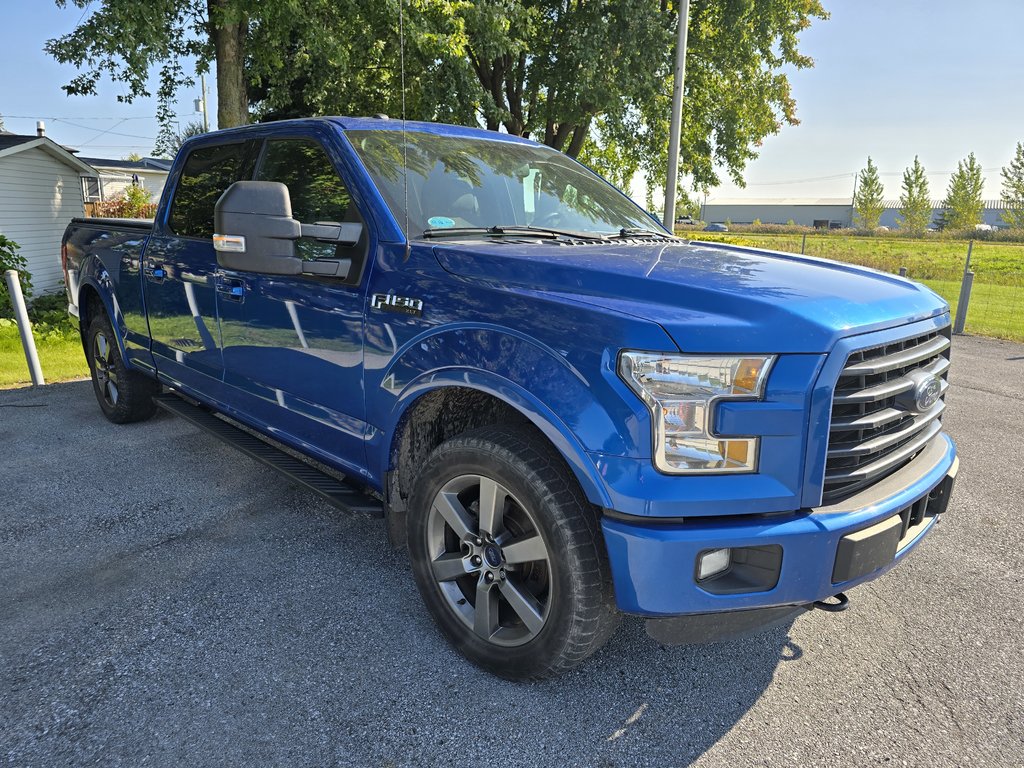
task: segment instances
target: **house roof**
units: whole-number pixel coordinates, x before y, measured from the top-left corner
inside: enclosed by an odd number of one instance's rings
[[[154,158],[143,158],[137,161],[133,160],[82,157],[80,159],[96,168],[105,168],[136,172],[148,172],[167,173],[171,165],[171,161]]]
[[[78,158],[66,149],[48,138],[31,135],[0,134],[0,158],[31,149],[38,148],[77,170],[81,175],[96,175],[95,168]]]

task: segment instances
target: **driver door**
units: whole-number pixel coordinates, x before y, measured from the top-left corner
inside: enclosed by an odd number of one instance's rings
[[[218,302],[222,335],[225,385],[246,413],[273,434],[292,437],[292,441],[318,449],[329,458],[358,472],[365,467],[364,436],[366,429],[362,383],[364,282],[360,279],[370,236],[365,225],[361,241],[353,247],[303,238],[297,242],[297,254],[303,258],[351,258],[353,262],[348,278],[306,275],[284,276],[219,269]],[[362,221],[328,149],[318,138],[300,136],[268,138],[261,152],[254,179],[285,183],[289,190],[293,217],[304,224]]]

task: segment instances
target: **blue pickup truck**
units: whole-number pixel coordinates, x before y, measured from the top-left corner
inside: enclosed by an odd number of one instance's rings
[[[396,548],[407,547],[415,582],[441,632],[471,661],[503,677],[535,678],[559,674],[590,656],[612,634],[622,613],[644,616],[649,634],[662,643],[720,640],[791,621],[807,609],[843,609],[848,589],[885,573],[910,553],[946,510],[958,466],[954,444],[941,428],[950,346],[949,307],[929,289],[899,277],[808,257],[678,239],[602,178],[554,150],[518,137],[445,125],[379,119],[311,118],[218,131],[185,142],[175,161],[153,222],[76,218],[65,233],[62,256],[72,316],[78,317],[100,410],[114,423],[143,420],[162,407],[188,419],[341,507],[379,513]]]

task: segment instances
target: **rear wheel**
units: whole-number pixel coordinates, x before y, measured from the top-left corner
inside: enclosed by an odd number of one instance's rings
[[[104,313],[98,313],[92,318],[87,331],[85,345],[95,393],[100,407],[106,418],[115,423],[126,423],[149,419],[157,409],[152,397],[160,392],[160,384],[136,371],[128,369],[123,360],[108,318]]]
[[[409,517],[409,545],[414,574],[426,604],[449,641],[473,662],[499,676],[515,679],[548,677],[567,671],[600,648],[619,622],[612,595],[607,559],[595,512],[559,457],[540,437],[521,429],[488,427],[456,437],[438,447],[425,463],[414,484]]]

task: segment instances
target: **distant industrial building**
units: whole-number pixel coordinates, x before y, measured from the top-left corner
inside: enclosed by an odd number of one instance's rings
[[[853,226],[854,218],[852,198],[750,198],[746,199],[708,199],[702,207],[701,220],[710,223],[752,224],[755,220],[765,224],[792,224],[820,228],[845,228]],[[982,215],[982,222],[993,227],[1005,227],[1002,215],[1007,207],[1001,200],[985,200]],[[887,200],[879,224],[892,229],[898,228],[899,204],[898,200]],[[932,222],[937,221],[942,213],[941,201],[932,201]]]

